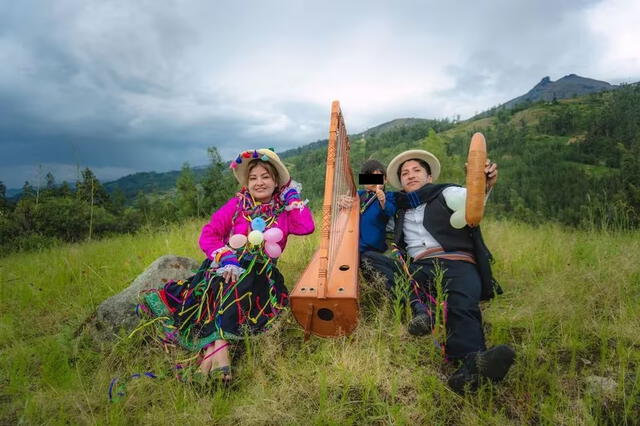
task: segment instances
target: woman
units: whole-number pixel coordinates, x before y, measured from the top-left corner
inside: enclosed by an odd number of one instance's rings
[[[277,155],[270,148],[243,152],[229,165],[242,188],[238,193],[212,215],[211,221],[203,227],[198,243],[207,257],[196,275],[184,281],[170,282],[162,289],[147,293],[145,303],[156,317],[163,318],[161,322],[168,339],[194,351],[204,350],[198,373],[206,376],[213,371],[221,372],[224,383],[231,380],[230,362],[228,352],[229,341],[236,341],[265,330],[288,304],[288,293],[282,276],[276,266],[277,259],[285,248],[288,234],[305,235],[315,231],[312,213],[300,199],[299,184],[291,180],[288,171]]]

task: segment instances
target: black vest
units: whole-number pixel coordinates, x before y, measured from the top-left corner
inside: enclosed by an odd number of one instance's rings
[[[482,283],[481,300],[487,300],[494,297],[495,293],[502,294],[502,289],[492,275],[491,266],[493,258],[483,240],[480,227],[470,227],[466,226],[460,229],[453,228],[449,221],[453,211],[447,207],[442,191],[446,188],[459,185],[447,184],[428,184],[426,193],[426,206],[424,211],[423,226],[447,252],[454,251],[465,251],[473,253]],[[403,251],[407,251],[403,233],[403,226],[406,210],[398,208],[395,218],[394,243]]]

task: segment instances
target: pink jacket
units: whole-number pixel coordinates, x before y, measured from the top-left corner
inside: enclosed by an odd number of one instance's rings
[[[232,220],[239,203],[239,199],[235,196],[213,213],[210,222],[203,227],[199,240],[199,245],[208,258],[213,259],[210,254],[227,244],[230,236],[238,233],[246,235],[250,232],[250,223],[244,218],[242,214],[238,214],[234,222]],[[312,233],[315,228],[313,217],[309,208],[305,206],[303,209],[295,209],[288,211],[283,211],[277,218],[272,227],[277,227],[281,229],[284,236],[278,243],[284,252],[288,234],[301,235],[306,235]]]

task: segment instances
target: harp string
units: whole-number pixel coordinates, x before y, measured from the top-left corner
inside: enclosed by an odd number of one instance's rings
[[[344,195],[355,196],[356,192],[350,168],[349,157],[349,141],[342,115],[343,114],[339,113],[338,120],[338,125],[336,131],[336,151],[332,190],[332,209],[329,242],[328,259],[328,270],[332,270],[336,261],[336,254],[340,246],[342,238],[346,225],[348,213],[348,209],[339,209],[338,202]]]
[[[332,270],[335,259],[335,255],[337,244],[340,238],[338,227],[338,222],[340,214],[341,214],[339,206],[337,206],[337,201],[341,196],[340,192],[341,190],[340,178],[342,171],[342,156],[343,152],[341,144],[341,134],[340,129],[342,126],[341,114],[339,112],[338,119],[338,126],[336,130],[336,149],[335,164],[333,182],[333,202],[334,210],[331,220],[330,234],[329,259],[328,270]]]

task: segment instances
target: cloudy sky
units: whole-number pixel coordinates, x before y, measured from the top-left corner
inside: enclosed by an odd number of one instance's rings
[[[0,179],[8,188],[21,187],[26,178],[35,184],[39,177],[50,170],[58,181],[75,179],[77,165],[92,168],[101,180],[108,181],[134,172],[176,170],[187,160],[192,166],[206,164],[206,147],[215,145],[227,159],[243,148],[274,146],[278,152],[327,137],[330,101],[340,99],[350,134],[399,117],[445,118],[459,115],[464,118],[525,93],[545,75],[554,80],[571,73],[614,83],[640,81],[640,25],[640,0],[569,1],[557,0],[501,0],[452,2],[408,0],[383,1],[285,0],[220,1],[122,0],[0,0]]]

